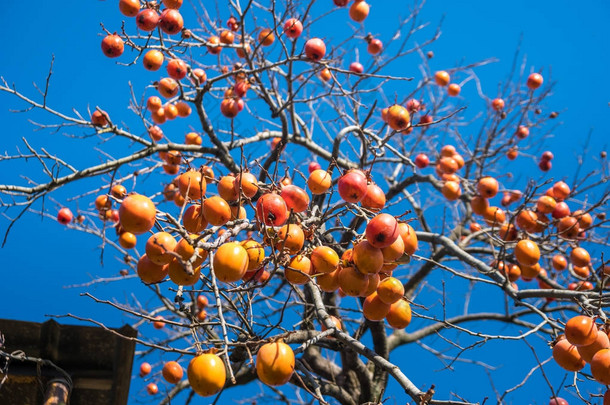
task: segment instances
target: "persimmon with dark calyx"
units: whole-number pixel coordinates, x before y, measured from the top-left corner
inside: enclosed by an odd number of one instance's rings
[[[560,237],[567,239],[576,239],[580,231],[577,219],[571,216],[567,216],[560,219],[557,225],[557,231]]]
[[[259,379],[264,383],[273,386],[279,386],[287,383],[293,375],[295,367],[295,356],[293,350],[285,343],[281,339],[275,342],[267,343],[261,346],[256,355],[256,372]]]
[[[149,8],[145,8],[140,11],[136,16],[136,24],[139,29],[148,32],[150,32],[156,29],[160,21],[160,17],[158,13],[154,10]]]
[[[66,225],[73,221],[73,215],[70,209],[65,207],[59,210],[57,216],[57,221],[61,224]]]
[[[398,223],[395,217],[386,213],[382,213],[370,220],[366,227],[365,231],[366,239],[372,246],[381,249],[390,246],[400,235]]]
[[[312,38],[307,41],[305,45],[305,54],[308,59],[312,61],[317,62],[321,60],[325,56],[326,52],[326,46],[323,40],[319,38]]]
[[[119,9],[122,14],[128,17],[135,17],[138,13],[140,9],[140,1],[138,0],[120,0],[119,3]]]
[[[180,59],[171,59],[168,63],[166,67],[167,72],[170,77],[176,80],[180,80],[187,76],[188,68],[186,63]]]
[[[442,157],[438,162],[437,166],[438,170],[442,173],[451,174],[455,173],[459,170],[459,166],[457,161],[452,157]]]
[[[164,62],[164,56],[162,52],[156,49],[152,49],[147,52],[142,59],[142,62],[145,69],[151,71],[156,71],[160,69]],[[148,108],[153,110],[150,107]]]
[[[101,47],[104,54],[105,55],[110,58],[114,58],[118,57],[122,55],[124,50],[124,43],[121,37],[115,34],[109,34],[102,40]]]
[[[159,22],[159,26],[163,32],[170,35],[174,35],[180,33],[184,27],[184,21],[182,15],[178,11],[174,9],[168,8],[161,13]]]
[[[266,193],[258,199],[256,206],[257,219],[268,226],[282,226],[287,221],[289,213],[287,204],[285,200],[281,195],[274,193]]]
[[[235,118],[238,114],[240,110],[239,104],[239,100],[229,98],[222,100],[220,107],[220,110],[223,115],[228,118]]]
[[[284,24],[283,28],[284,32],[288,38],[294,39],[298,38],[301,34],[303,30],[303,25],[298,19],[294,18],[289,18]]]
[[[205,353],[197,356],[191,360],[187,369],[187,375],[189,384],[192,390],[198,394],[205,397],[214,395],[220,391],[225,386],[226,378],[226,370],[225,365],[220,357],[213,353]]]
[[[396,131],[400,131],[405,129],[409,126],[410,122],[410,115],[407,109],[400,105],[396,104],[388,108],[387,117],[387,121],[389,126]]]
[[[486,198],[493,198],[497,193],[499,189],[499,183],[495,178],[487,176],[489,177],[484,177],[479,180],[477,184],[477,190],[480,195]]]
[[[414,160],[415,165],[419,168],[421,169],[425,168],[429,165],[430,161],[429,157],[425,154],[421,153],[419,154],[418,154]]]
[[[154,225],[156,218],[156,208],[153,202],[148,197],[138,194],[131,194],[124,198],[119,208],[119,219],[121,226],[125,231],[133,233],[135,235],[139,235],[149,231]]]
[[[164,78],[159,81],[157,85],[157,89],[162,96],[167,99],[175,97],[178,93],[179,89],[179,84],[175,79],[171,78]]]
[[[337,183],[337,186],[339,194],[344,201],[351,203],[357,203],[363,198],[367,191],[367,179],[365,174],[360,170],[350,170],[340,177]]]

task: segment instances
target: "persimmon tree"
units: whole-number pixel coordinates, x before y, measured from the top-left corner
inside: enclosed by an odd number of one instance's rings
[[[171,1],[115,0],[116,20],[103,22],[100,61],[115,69],[158,71],[158,80],[143,88],[131,87],[130,117],[119,117],[102,105],[85,112],[57,110],[47,103],[48,86],[32,97],[3,77],[0,88],[33,109],[44,110],[52,122],[35,124],[54,136],[84,134],[73,139],[76,148],[98,146],[101,162],[77,169],[67,156],[54,155],[30,143],[1,158],[5,169],[19,159],[40,164],[40,176],[0,185],[2,204],[7,213],[5,242],[24,215],[43,215],[101,245],[102,257],[115,254],[125,262],[119,275],[89,282],[133,283],[134,297],[125,301],[86,293],[102,307],[127,314],[138,328],[150,324],[164,332],[163,338],[143,333],[137,338],[143,363],[137,373],[148,381],[146,401],[161,403],[190,402],[194,395],[213,396],[215,404],[225,392],[260,381],[251,397],[287,403],[379,404],[389,399],[418,404],[465,404],[507,400],[538,372],[547,382],[537,400],[561,404],[560,391],[587,403],[598,403],[610,378],[610,345],[607,325],[607,245],[608,164],[603,152],[597,170],[582,174],[575,166],[573,179],[553,179],[553,153],[533,154],[554,127],[557,114],[546,107],[553,83],[546,70],[517,63],[494,95],[483,94],[476,70],[492,60],[432,70],[433,46],[440,33],[420,21],[420,5],[413,5],[397,26],[377,35],[367,31],[367,20],[375,11],[364,1],[227,1],[215,7]],[[428,351],[449,370],[465,363],[484,369],[493,381],[494,365],[485,363],[484,349],[496,342],[519,342],[526,356],[516,383],[464,395],[446,376],[435,381],[421,380],[418,370],[439,368],[432,364],[410,365],[409,348]],[[509,160],[537,161],[539,171],[514,179],[503,169]],[[71,184],[96,184],[68,201],[54,201],[54,191]],[[326,20],[339,14],[346,24],[331,39],[323,29]],[[470,101],[460,95],[464,85],[478,88],[478,98]],[[175,131],[173,120],[188,120],[189,132]],[[68,315],[106,327],[92,316]],[[418,59],[419,66],[402,64],[405,58]],[[558,382],[546,376],[551,372],[563,376]]]

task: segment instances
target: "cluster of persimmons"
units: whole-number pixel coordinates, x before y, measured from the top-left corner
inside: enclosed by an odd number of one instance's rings
[[[145,241],[145,253],[138,258],[137,273],[144,284],[156,284],[168,279],[179,287],[191,287],[203,279],[221,283],[220,288],[255,285],[265,286],[272,277],[281,277],[294,286],[313,282],[321,291],[362,298],[362,316],[371,321],[384,321],[396,330],[406,328],[411,321],[411,308],[402,282],[391,273],[400,265],[408,263],[418,248],[418,237],[409,221],[381,211],[386,207],[386,192],[374,181],[371,172],[355,168],[333,176],[336,161],[324,169],[312,161],[305,187],[298,187],[287,177],[267,183],[258,179],[249,168],[218,177],[212,164],[195,167],[195,161],[174,150],[159,153],[164,172],[175,177],[158,194],[181,209],[178,221],[160,210],[154,200],[116,182],[94,200],[101,219],[115,223],[118,244],[125,250],[135,249],[139,238]],[[569,270],[576,280],[568,286],[569,290],[593,290],[589,277],[592,267],[590,253],[578,243],[593,224],[593,216],[584,210],[571,211],[567,203],[572,190],[560,180],[543,192],[504,191],[499,206],[491,203],[503,190],[497,178],[485,174],[469,185],[459,174],[466,161],[453,145],[443,145],[435,158],[419,152],[412,161],[416,171],[434,166],[437,190],[447,201],[463,200],[470,211],[488,226],[484,228],[474,220],[469,223],[470,236],[491,233],[506,243],[506,254],[491,264],[517,290],[516,280],[530,281],[547,274],[541,263],[545,247],[539,246],[541,233],[550,234],[556,245],[565,244],[569,259],[557,253],[550,260],[555,271]],[[146,70],[157,71],[165,65],[167,75],[154,83],[158,95],[148,97],[145,107],[153,124],[146,129],[154,143],[164,140],[162,125],[169,120],[192,115],[191,105],[180,96],[185,89],[202,90],[208,79],[206,72],[174,56],[159,46],[140,49],[142,64]],[[558,339],[552,353],[560,367],[576,372],[589,362],[595,380],[610,385],[610,345],[607,332],[590,317],[582,314],[567,321],[564,339]],[[156,30],[185,40],[197,35],[186,28],[179,10],[183,0],[163,0],[164,11],[157,2],[146,2],[144,8],[139,0],[119,0],[119,9],[124,16],[135,17],[136,28],[149,33]],[[352,248],[345,250],[322,239],[320,229],[331,220],[323,217],[321,201],[335,193],[367,223],[363,234],[352,237]],[[268,47],[275,42],[276,29],[262,28],[256,38],[243,37],[240,23],[232,16],[218,34],[201,40],[212,56],[231,48],[245,61],[258,47]],[[256,373],[262,382],[274,386],[287,383],[295,371],[295,355],[291,347],[279,339],[260,345],[256,357]],[[187,368],[188,382],[195,392],[206,397],[218,393],[226,383],[226,364],[214,349],[196,354]],[[231,120],[245,108],[244,98],[255,82],[236,64],[231,68],[222,66],[221,73],[229,83],[220,101],[220,113]],[[411,98],[405,105],[395,104],[381,110],[381,120],[393,130],[407,135],[417,127],[434,124],[432,117],[424,113],[416,124],[415,115],[426,109],[420,101]],[[305,41],[302,61],[319,63],[328,52],[324,40],[314,37]],[[126,41],[119,35],[109,33],[102,41],[102,53],[111,58],[122,56]],[[437,71],[431,80],[451,97],[459,96],[461,88],[447,71]],[[183,370],[176,361],[165,362],[161,373],[167,382],[175,384],[183,379]],[[282,24],[283,36],[294,41],[303,33],[303,24],[298,18],[289,18]],[[355,22],[363,22],[370,12],[366,1],[356,0],[350,5],[349,16]],[[200,294],[192,310],[198,322],[206,321],[208,298]],[[91,125],[104,128],[112,123],[107,113],[97,108],[91,116]],[[543,76],[532,72],[526,83],[530,95],[543,84]],[[368,53],[375,56],[384,49],[380,39],[366,37]],[[185,145],[201,145],[205,142],[200,133],[188,132],[183,140]],[[68,208],[61,208],[56,219],[64,225],[77,220]],[[505,115],[505,101],[499,97],[490,101],[492,114]],[[551,169],[552,153],[544,152],[538,165],[543,172]],[[525,139],[530,133],[526,124],[515,127],[515,139]],[[324,81],[332,80],[332,71],[325,67],[317,75]],[[354,61],[348,71],[362,75],[364,66]],[[141,364],[140,376],[151,373],[151,364]],[[527,197],[520,209],[511,211],[510,206]],[[517,148],[509,149],[507,159],[517,158]],[[281,138],[274,138],[271,150],[283,144]],[[147,391],[155,395],[159,388],[151,382]],[[333,0],[337,6],[347,6],[349,0]],[[553,288],[540,278],[539,288]],[[342,320],[332,317],[338,330]],[[160,317],[154,327],[164,327]],[[238,234],[247,229],[245,238]]]

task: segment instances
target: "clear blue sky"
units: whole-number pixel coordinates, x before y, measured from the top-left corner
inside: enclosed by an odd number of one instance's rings
[[[423,19],[434,26],[444,17],[442,38],[429,48],[436,53],[430,67],[437,70],[496,56],[500,62],[477,69],[485,93],[492,98],[508,71],[517,45],[522,35],[522,55],[527,56],[527,71],[543,69],[546,78],[556,82],[547,110],[561,112],[553,138],[544,142],[555,154],[554,169],[547,177],[563,178],[571,174],[587,134],[592,130],[593,138],[584,164],[590,168],[601,150],[608,150],[610,86],[605,78],[610,67],[608,44],[610,37],[610,3],[599,1],[579,3],[560,1],[527,2],[523,1],[500,2],[479,0],[463,2],[431,0],[424,6]],[[158,75],[139,68],[134,78],[134,70],[119,67],[101,54],[101,21],[112,31],[120,29],[120,15],[115,1],[30,1],[6,0],[0,18],[0,32],[5,39],[0,64],[0,75],[31,97],[38,95],[31,82],[43,86],[53,54],[55,59],[48,104],[61,111],[69,112],[73,106],[86,115],[86,108],[98,105],[117,117],[126,117],[129,98],[128,80],[133,81],[138,97],[147,82],[157,79]],[[4,304],[0,317],[44,322],[46,314],[74,313],[118,326],[125,320],[120,315],[79,296],[81,289],[63,287],[88,281],[92,276],[107,277],[117,275],[121,267],[120,258],[108,251],[104,257],[105,266],[100,268],[100,252],[94,239],[68,231],[55,222],[30,214],[17,223],[0,255],[3,263],[3,280],[0,291]],[[17,147],[23,150],[21,138],[25,137],[34,145],[62,155],[79,167],[100,157],[95,150],[78,148],[79,143],[48,131],[32,132],[34,126],[28,121],[57,122],[41,113],[17,114],[9,112],[9,108],[21,108],[22,104],[5,94],[0,94],[0,120],[3,124],[1,152],[14,153]],[[372,7],[366,30],[381,33],[385,24],[394,23],[404,1],[371,0]],[[547,389],[538,390],[543,381],[538,374],[513,397],[513,403],[546,404],[549,394]],[[495,344],[486,348],[490,356],[506,356],[504,378],[511,380],[497,389],[516,384],[525,373],[514,375],[517,365],[514,354],[504,352],[505,348]],[[15,181],[17,175],[39,173],[37,163],[31,160],[24,168],[1,162],[0,184]],[[125,299],[136,285],[134,281],[119,285],[95,286],[91,291],[99,297]],[[461,385],[474,385],[467,392],[476,392],[476,384],[488,382],[484,374],[476,374],[477,381],[462,375],[455,378],[455,386],[439,388],[438,392],[447,396],[449,390],[462,390]],[[93,183],[86,182],[58,192],[54,196],[59,202],[90,189]],[[442,385],[442,380],[410,363],[404,371],[422,374],[419,383]],[[522,166],[509,167],[517,175],[536,171],[534,160]],[[400,73],[420,79],[417,65],[405,64]],[[433,357],[424,355],[419,361],[428,361],[427,370],[443,367]],[[563,374],[551,364],[546,367],[558,386]],[[345,28],[339,23],[326,25],[323,36],[332,37],[333,30]],[[45,209],[54,214],[58,205],[47,199]],[[531,363],[530,350],[521,344],[519,351]],[[0,231],[3,235],[9,222],[4,217],[0,221]],[[135,381],[131,391],[134,398],[141,386]],[[475,94],[470,82],[463,92]],[[545,360],[551,351],[539,355]]]

